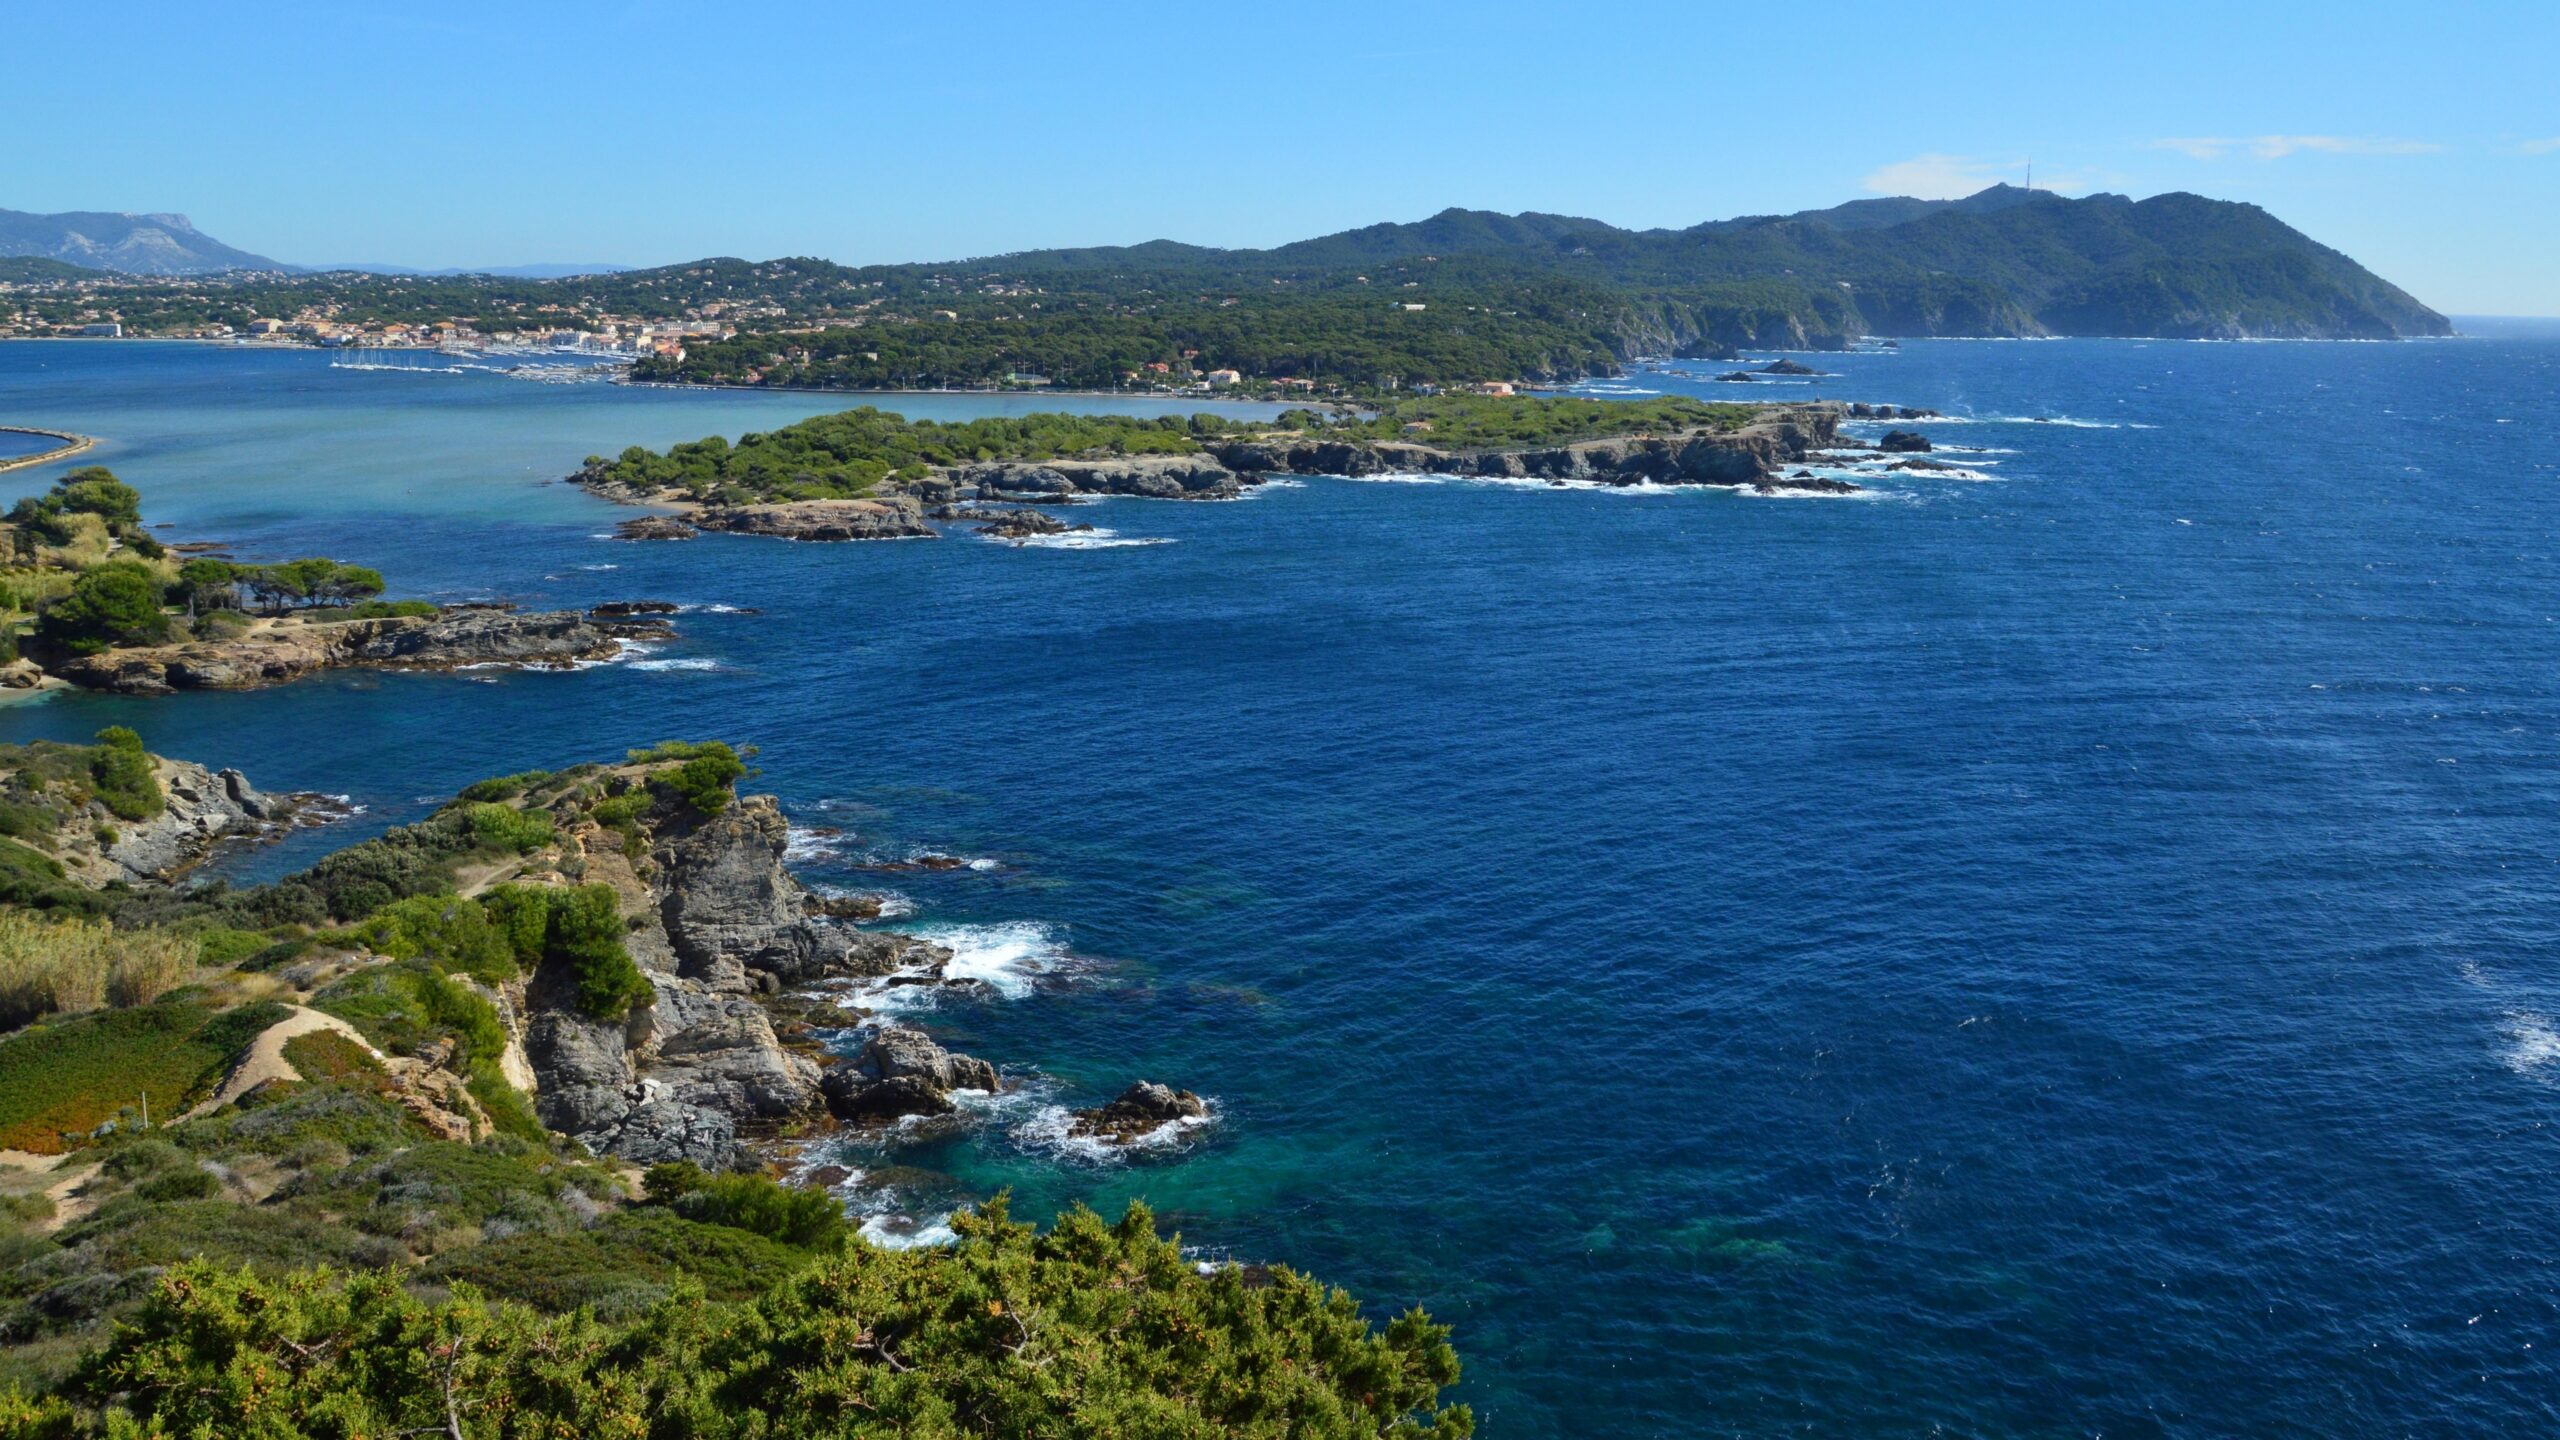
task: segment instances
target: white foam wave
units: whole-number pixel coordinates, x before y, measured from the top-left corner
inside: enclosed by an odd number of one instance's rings
[[[1021,547],[1051,548],[1066,550],[1087,550],[1136,547],[1176,543],[1171,537],[1123,537],[1108,528],[1098,527],[1092,530],[1033,536],[1011,541],[998,540],[996,536],[985,538]]]
[[[1066,946],[1044,922],[1017,921],[986,925],[944,925],[921,927],[911,933],[955,952],[942,971],[947,981],[980,981],[1007,999],[1030,995],[1038,978],[1062,967],[1067,958]]]
[[[786,863],[805,862],[840,854],[853,837],[841,830],[788,826],[783,857]]]
[[[2553,1068],[2560,1063],[2560,1028],[2549,1017],[2533,1010],[2508,1011],[2502,1027],[2509,1042],[2501,1058],[2511,1071],[2527,1078],[2548,1079]]]
[[[639,659],[631,663],[630,668],[637,671],[719,671],[725,668],[719,661],[702,657]]]
[[[577,568],[585,571],[610,571],[620,569],[619,564],[608,562],[584,564]]]
[[[1073,1109],[1063,1104],[1044,1104],[1009,1132],[1012,1139],[1023,1148],[1093,1164],[1123,1163],[1133,1156],[1180,1146],[1217,1121],[1219,1109],[1212,1101],[1204,1115],[1173,1120],[1125,1143],[1113,1143],[1089,1136],[1072,1135]]]
[[[958,1238],[950,1225],[950,1212],[921,1219],[901,1214],[871,1216],[863,1220],[858,1231],[862,1239],[875,1246],[888,1249],[912,1249],[954,1244]]]
[[[1007,1001],[1030,996],[1040,979],[1064,967],[1070,958],[1064,943],[1041,921],[1019,921],[980,925],[946,924],[917,927],[907,932],[952,951],[952,958],[940,967],[938,984],[929,969],[919,967],[858,983],[847,991],[838,1003],[893,1016],[934,1008],[951,985],[979,986]]]

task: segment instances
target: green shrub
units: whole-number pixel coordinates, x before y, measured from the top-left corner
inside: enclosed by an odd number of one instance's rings
[[[522,1302],[555,1314],[587,1305],[606,1317],[626,1318],[666,1297],[673,1286],[690,1281],[716,1302],[750,1298],[809,1262],[807,1252],[737,1228],[691,1221],[666,1208],[653,1206],[616,1213],[590,1229],[531,1232],[463,1249],[428,1266],[426,1277],[447,1283],[467,1283],[492,1297]]]
[[[168,638],[171,622],[162,608],[162,587],[157,576],[147,567],[134,561],[112,561],[87,568],[75,579],[69,596],[44,611],[36,631],[46,643],[73,655],[92,655],[114,647],[160,644]]]
[[[506,776],[483,779],[463,789],[458,797],[464,801],[485,802],[511,799],[547,782],[552,778],[551,771],[532,770]]]
[[[625,932],[618,895],[611,887],[599,884],[548,892],[550,907],[545,942],[545,958],[568,968],[583,1010],[598,1018],[618,1018],[653,995],[653,989],[629,954],[623,940]]]
[[[251,617],[240,611],[229,609],[219,609],[200,614],[191,627],[194,637],[201,640],[219,640],[234,639],[246,634],[252,626]]]
[[[554,824],[549,814],[538,811],[522,811],[501,802],[470,803],[465,812],[466,820],[477,843],[486,847],[520,853],[530,853],[550,843],[554,837]]]
[[[273,945],[268,936],[258,932],[217,926],[199,932],[195,935],[200,963],[210,967],[228,968],[261,954]]]
[[[850,1245],[783,1280],[754,1301],[722,1304],[685,1290],[617,1325],[582,1310],[551,1318],[460,1290],[442,1302],[411,1293],[398,1275],[305,1272],[271,1280],[209,1261],[179,1265],[74,1375],[73,1392],[131,1408],[118,1433],[306,1437],[444,1432],[485,1417],[489,1433],[561,1435],[638,1433],[722,1440],[913,1435],[1234,1437],[1238,1440],[1461,1440],[1473,1430],[1470,1412],[1438,1403],[1459,1372],[1445,1329],[1417,1311],[1373,1327],[1352,1298],[1282,1269],[1251,1285],[1232,1267],[1203,1275],[1136,1205],[1115,1225],[1075,1210],[1046,1235],[1010,1222],[1001,1200],[952,1222],[959,1240],[946,1250],[884,1251]]]
[[[665,1202],[686,1219],[743,1229],[781,1243],[803,1248],[832,1248],[849,1233],[841,1203],[826,1191],[786,1186],[758,1174],[702,1174],[661,1179],[661,1173],[675,1168],[663,1165],[651,1168],[646,1182],[652,1201],[660,1198],[662,1183],[671,1196]]]
[[[430,958],[443,970],[465,974],[494,986],[518,977],[524,959],[509,931],[494,921],[480,902],[456,896],[417,896],[396,901],[377,911],[357,928],[365,943],[379,953],[398,959]]]
[[[162,1202],[209,1199],[222,1193],[221,1183],[214,1175],[200,1168],[191,1166],[157,1175],[136,1185],[133,1192],[145,1201]]]
[[[376,599],[354,604],[346,611],[349,619],[377,619],[401,617],[431,617],[441,613],[441,607],[433,603],[419,600],[384,601]]]
[[[42,839],[50,837],[60,829],[61,818],[58,813],[45,807],[0,800],[0,835],[16,839]]]
[[[292,1037],[282,1046],[282,1057],[305,1082],[345,1082],[361,1086],[377,1085],[387,1079],[387,1073],[369,1049],[335,1030],[317,1029]]]
[[[165,808],[165,798],[157,781],[153,761],[136,732],[117,725],[97,732],[89,766],[95,795],[115,816],[128,821],[141,821],[160,814]]]
[[[671,770],[652,775],[649,783],[707,816],[720,814],[732,800],[734,782],[750,773],[737,752],[723,741],[695,742],[668,741],[646,751],[630,751],[631,763],[683,762]]]

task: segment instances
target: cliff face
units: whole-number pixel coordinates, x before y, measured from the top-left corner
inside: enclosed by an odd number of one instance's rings
[[[1517,479],[1545,479],[1621,485],[1648,483],[1738,486],[1768,483],[1779,476],[1783,465],[1798,463],[1835,440],[1842,411],[1835,405],[1809,405],[1778,412],[1745,429],[1730,433],[1613,438],[1523,450],[1453,451],[1421,444],[1396,442],[1256,439],[1230,443],[1214,452],[1225,466],[1246,473],[1368,475],[1413,473]]]
[[[497,609],[466,609],[440,615],[273,625],[233,639],[112,650],[51,663],[48,672],[77,686],[129,694],[161,694],[183,689],[243,689],[290,681],[321,670],[348,667],[448,669],[477,664],[565,665],[614,656],[625,640],[671,634],[663,622],[597,622],[576,611],[522,613]]]
[[[771,797],[745,797],[714,817],[654,821],[642,859],[628,858],[617,833],[592,829],[571,838],[582,848],[582,880],[610,884],[623,899],[628,948],[656,991],[651,1002],[621,1022],[598,1021],[580,1011],[565,985],[540,975],[522,989],[522,1045],[536,1084],[537,1112],[545,1125],[602,1152],[644,1164],[681,1158],[717,1168],[735,1162],[747,1135],[822,1113],[821,1069],[814,1059],[784,1043],[767,1001],[787,987],[933,966],[949,953],[913,937],[855,931],[821,918],[811,896],[782,866],[788,827]]]

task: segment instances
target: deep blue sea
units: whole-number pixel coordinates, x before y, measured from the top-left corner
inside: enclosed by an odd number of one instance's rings
[[[1018,1082],[969,1138],[846,1158],[894,1177],[912,1219],[1009,1185],[1028,1212],[1144,1196],[1205,1255],[1285,1260],[1353,1289],[1381,1315],[1414,1303],[1455,1324],[1483,1434],[1495,1436],[2550,1434],[2560,1408],[2560,338],[2365,345],[1926,342],[1816,362],[1840,375],[1750,389],[1650,371],[1603,388],[1928,404],[1963,420],[1920,426],[1981,480],[1899,476],[1860,500],[1311,479],[1226,505],[1111,500],[1079,512],[1129,544],[1017,549],[971,538],[831,547],[728,537],[644,546],[598,538],[627,514],[551,481],[590,452],[768,427],[841,401],[333,371],[322,354],[130,343],[0,345],[0,421],[90,432],[173,538],[230,540],[244,557],[323,552],[381,567],[400,593],[558,604],[659,597],[695,606],[663,651],[581,673],[336,677],[257,694],[47,701],[0,711],[0,738],[81,737],[110,722],[271,787],[351,792],[364,815],[255,860],[255,875],[409,818],[473,778],[695,735],[755,742],[814,882],[893,889],[1004,993],[918,1016]],[[1217,1118],[1182,1145],[1113,1165],[1060,1147],[1055,1106],[1097,1103],[1140,1076],[1200,1090]],[[936,875],[852,870],[929,849],[993,863]],[[949,416],[1029,403],[935,396],[880,403]]]

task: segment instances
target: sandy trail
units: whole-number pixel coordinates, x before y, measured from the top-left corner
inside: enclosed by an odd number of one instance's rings
[[[339,1018],[302,1006],[292,1006],[292,1014],[260,1033],[214,1094],[179,1117],[180,1121],[198,1118],[231,1103],[257,1085],[272,1080],[298,1081],[303,1078],[283,1056],[283,1047],[289,1040],[320,1030],[332,1030],[359,1045],[380,1060],[381,1054],[353,1027]]]

